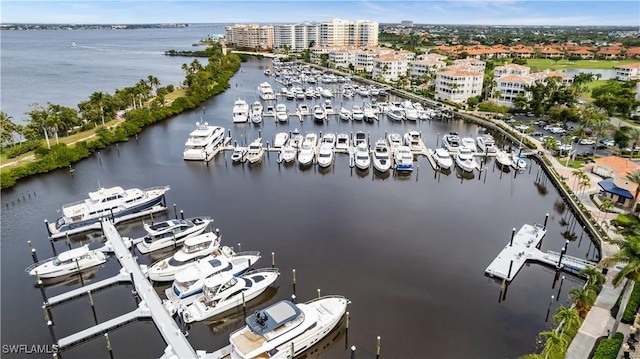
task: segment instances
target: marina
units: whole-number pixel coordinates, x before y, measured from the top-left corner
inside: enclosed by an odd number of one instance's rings
[[[30,237],[41,254],[52,253],[42,226],[42,218],[52,218],[61,204],[86,195],[97,183],[150,187],[159,178],[172,187],[165,200],[178,204],[191,216],[208,213],[224,231],[225,244],[276,254],[281,283],[247,314],[292,297],[292,268],[299,274],[294,290],[301,303],[322,293],[341,293],[351,300],[348,345],[357,345],[359,357],[376,351],[376,336],[382,336],[383,357],[514,357],[531,350],[536,334],[547,327],[544,316],[551,295],[559,291],[551,288],[554,273],[545,266],[531,265],[512,281],[506,301],[496,303],[499,286],[484,277],[484,271],[508,239],[511,228],[539,213],[551,213],[542,250],[559,250],[565,243],[564,232],[575,233],[566,254],[579,258],[592,258],[598,255],[586,236],[579,245],[582,228],[558,202],[558,193],[540,177],[538,164],[527,159],[527,170],[507,173],[494,167],[490,155],[482,172],[471,179],[455,171],[433,171],[426,156],[416,156],[414,172],[409,176],[358,170],[349,166],[349,156],[336,151],[333,165],[327,168],[278,165],[278,152],[266,151],[260,165],[233,165],[230,151],[222,151],[209,162],[183,161],[184,140],[201,116],[201,111],[193,111],[144,130],[137,141],[123,143],[75,165],[74,178],[65,170],[30,179],[3,195],[9,200],[31,192],[31,198],[2,211],[3,222],[21,224],[3,227],[3,281],[18,278],[11,287],[23,294],[18,300],[3,295],[3,317],[16,325],[3,330],[3,341],[28,340],[39,343],[51,343],[47,325],[42,319],[40,291],[24,271],[30,258],[24,240]],[[457,120],[389,121],[382,116],[372,123],[338,120],[337,115],[321,125],[291,117],[287,125],[269,120],[257,126],[250,122],[231,126],[231,108],[238,97],[254,101],[258,84],[251,80],[264,81],[265,60],[249,60],[235,77],[228,92],[206,102],[205,122],[230,129],[233,140],[243,147],[259,136],[272,146],[275,133],[290,131],[347,134],[363,131],[371,144],[391,133],[421,132],[426,148],[438,148],[443,134],[454,131],[465,137],[491,133],[499,149],[510,145],[500,134]],[[143,320],[108,332],[115,357],[158,357],[167,345],[155,325]],[[241,307],[229,311],[228,316],[206,323],[193,323],[188,329],[191,347],[211,353],[229,345],[229,335],[245,325]],[[56,335],[63,338],[95,325],[87,296],[52,308]],[[93,294],[98,319],[107,321],[138,309],[127,283]],[[112,258],[83,284],[77,282],[44,288],[51,297],[117,276],[121,265]],[[101,337],[67,348],[61,355],[66,358],[83,358],[109,354]],[[144,234],[140,219],[116,225],[121,235],[137,239]],[[464,320],[470,333],[467,346],[452,346],[450,339],[460,333],[449,323]],[[349,357],[343,341],[322,350],[318,357],[335,359]],[[581,279],[567,276],[558,305],[566,305],[566,290],[583,285]],[[81,234],[70,237],[73,246],[95,240]],[[138,254],[138,264],[149,265],[161,258]],[[173,218],[173,213],[157,213],[155,222]],[[462,299],[472,292],[476,301],[472,308]],[[53,243],[59,253],[68,246],[63,240]],[[431,336],[429,347],[412,343],[421,343],[426,332]],[[519,331],[506,329],[518,317]],[[380,266],[392,256],[395,265]],[[496,335],[510,337],[507,341],[495,341]],[[165,286],[154,285],[154,290],[161,294]],[[339,103],[339,94],[333,99],[334,109]]]

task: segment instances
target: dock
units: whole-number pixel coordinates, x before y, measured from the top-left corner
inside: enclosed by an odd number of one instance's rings
[[[107,221],[102,221],[102,226],[105,237],[112,244],[115,255],[123,268],[122,275],[127,272],[141,300],[136,310],[96,325],[84,330],[60,339],[56,344],[61,349],[89,340],[110,330],[127,324],[138,319],[150,317],[154,322],[158,330],[175,356],[181,358],[194,358],[198,357],[182,330],[165,308],[160,298],[151,285],[141,267],[137,262],[137,258],[133,256],[124,243],[120,235],[113,224]],[[83,292],[87,292],[87,287],[82,287]],[[66,298],[70,298],[73,294],[69,294]],[[65,297],[56,300],[61,301]],[[112,278],[119,278],[119,275]]]
[[[546,226],[538,224],[531,225],[526,223],[517,233],[513,232],[511,240],[485,270],[485,274],[489,276],[510,282],[517,274],[527,261],[534,261],[571,273],[575,274],[588,267],[595,267],[597,263],[566,255],[566,246],[560,253],[552,251],[543,252],[538,247],[546,233]]]
[[[69,291],[49,298],[46,304],[50,306],[58,305],[81,297],[88,294],[89,292],[93,293],[112,286],[124,283],[130,283],[131,278],[124,268],[122,268],[119,274],[115,276]]]

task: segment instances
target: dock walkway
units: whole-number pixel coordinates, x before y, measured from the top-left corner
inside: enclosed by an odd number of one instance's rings
[[[119,274],[109,278],[93,283],[87,285],[49,298],[46,304],[50,306],[54,306],[60,304],[73,300],[93,292],[101,290],[120,283],[130,283],[131,277],[123,267]]]

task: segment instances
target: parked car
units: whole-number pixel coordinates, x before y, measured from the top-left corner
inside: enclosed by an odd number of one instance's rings
[[[543,135],[543,133],[539,131],[535,131],[537,132],[533,132],[532,135],[532,136],[537,137],[542,137]]]
[[[576,154],[577,159],[578,158],[586,158],[592,156],[593,156],[594,153],[590,151],[583,151]]]
[[[591,139],[580,139],[579,142],[580,145],[594,145],[595,143],[595,141]]]
[[[559,152],[560,151],[571,151],[573,148],[571,144],[563,144],[558,147]]]

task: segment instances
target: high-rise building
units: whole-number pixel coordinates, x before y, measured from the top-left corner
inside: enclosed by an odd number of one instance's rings
[[[378,22],[364,20],[352,21],[348,21],[336,19],[331,20],[320,24],[320,41],[319,45],[324,46],[342,46],[365,47],[378,45]]]
[[[226,44],[234,46],[237,48],[256,49],[263,49],[261,50],[272,49],[274,46],[274,27],[270,25],[263,25],[251,24],[249,25],[238,24],[225,27],[225,34]]]
[[[307,22],[296,24],[290,24],[274,25],[274,48],[282,48],[287,46],[294,51],[300,51],[318,45],[319,39],[319,24]]]

